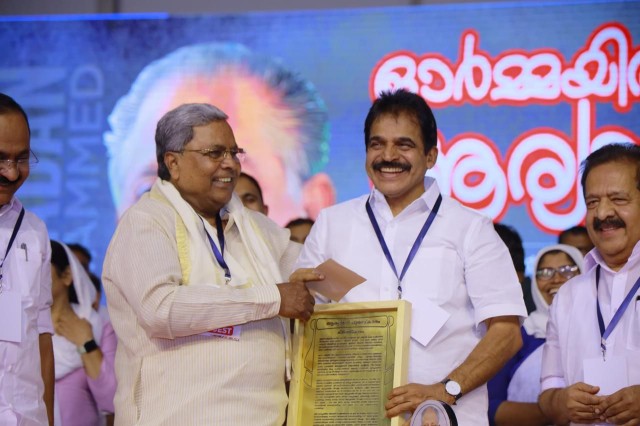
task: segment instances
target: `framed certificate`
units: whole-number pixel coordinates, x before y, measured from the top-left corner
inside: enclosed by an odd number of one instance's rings
[[[290,386],[288,417],[287,424],[291,426],[368,425],[401,425],[404,420],[398,417],[391,419],[385,417],[385,405],[389,392],[395,387],[406,384],[410,326],[411,305],[406,300],[393,301],[317,305],[311,318],[306,322],[296,321],[293,340],[294,372]]]

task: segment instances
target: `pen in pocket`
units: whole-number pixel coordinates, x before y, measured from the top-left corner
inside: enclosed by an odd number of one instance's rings
[[[28,252],[26,243],[22,243],[20,247],[20,249],[24,250],[25,257],[25,261],[28,262]]]

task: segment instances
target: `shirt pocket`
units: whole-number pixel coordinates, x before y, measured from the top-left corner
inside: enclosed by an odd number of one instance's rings
[[[438,305],[442,305],[451,299],[458,284],[457,275],[459,271],[457,253],[453,250],[441,248],[421,248],[416,255],[407,271],[402,283],[403,287],[403,292],[407,299],[414,300],[425,297]]]
[[[38,303],[42,289],[50,289],[51,283],[51,277],[46,277],[48,282],[43,283],[42,271],[43,267],[43,259],[45,255],[38,241],[30,237],[30,232],[24,232],[18,236],[10,250],[9,260],[7,258],[8,268],[8,275],[10,277],[12,287],[20,289],[24,307],[29,308],[34,306]]]

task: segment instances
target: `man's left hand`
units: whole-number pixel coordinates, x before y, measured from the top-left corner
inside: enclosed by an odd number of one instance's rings
[[[602,413],[601,420],[614,424],[619,425],[631,426],[640,425],[640,385],[634,385],[622,389],[609,396],[602,402],[598,408]]]
[[[385,404],[386,412],[386,417],[391,418],[399,415],[404,412],[408,412],[413,413],[418,406],[423,402],[430,399],[443,401],[451,405],[455,403],[455,399],[445,391],[445,387],[440,383],[429,385],[424,385],[412,383],[406,385],[400,386],[392,390],[388,397],[389,401]]]

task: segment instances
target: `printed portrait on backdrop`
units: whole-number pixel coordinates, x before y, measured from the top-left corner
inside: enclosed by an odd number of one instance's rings
[[[242,170],[256,178],[263,190],[265,202],[270,206],[269,216],[281,225],[296,217],[315,217],[320,209],[335,203],[335,192],[330,178],[321,171],[328,160],[329,128],[326,107],[313,85],[274,59],[256,54],[242,45],[234,43],[208,43],[183,47],[152,63],[143,69],[127,94],[119,100],[108,118],[110,129],[104,137],[109,153],[109,180],[114,203],[119,216],[150,188],[157,177],[157,165],[154,137],[156,123],[164,113],[184,103],[211,103],[227,113],[239,146],[247,151],[247,156],[242,165]]]
[[[585,210],[578,174],[580,162],[592,151],[609,142],[640,142],[640,23],[640,0],[578,0],[568,3],[513,2],[460,4],[214,15],[173,16],[166,14],[123,15],[96,17],[67,16],[54,19],[2,16],[0,27],[0,91],[11,95],[28,111],[32,132],[31,147],[40,160],[18,194],[25,205],[45,221],[53,239],[83,243],[94,254],[93,268],[98,272],[118,218],[156,179],[155,127],[162,114],[184,102],[211,102],[229,114],[238,145],[249,153],[241,167],[260,183],[270,218],[283,226],[295,218],[315,218],[320,208],[361,195],[372,188],[363,170],[364,145],[361,118],[381,91],[402,87],[421,95],[436,112],[438,132],[438,160],[429,174],[437,180],[443,193],[495,220],[516,227],[522,238],[529,270],[537,251],[557,240],[557,233],[584,222]]]

